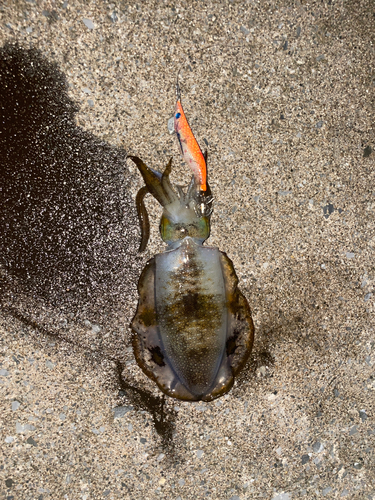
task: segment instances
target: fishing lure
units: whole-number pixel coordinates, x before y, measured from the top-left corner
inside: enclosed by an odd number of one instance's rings
[[[225,253],[216,248],[203,246],[210,233],[210,218],[213,208],[213,200],[207,177],[207,152],[203,154],[191,130],[182,107],[180,90],[177,82],[177,100],[174,118],[174,127],[184,159],[194,173],[186,192],[179,186],[173,187],[169,179],[172,163],[171,159],[162,174],[150,168],[138,157],[128,156],[136,164],[146,184],[138,193],[136,200],[142,235],[140,250],[145,250],[149,236],[149,221],[144,202],[145,195],[150,192],[164,208],[160,225],[161,238],[168,244],[167,250],[148,261],[140,277],[138,286],[139,296],[138,308],[132,322],[134,354],[139,365],[167,396],[189,401],[210,401],[226,393],[233,385],[234,379],[246,362],[252,349],[254,329],[249,306],[246,299],[237,287],[238,281],[232,262]]]

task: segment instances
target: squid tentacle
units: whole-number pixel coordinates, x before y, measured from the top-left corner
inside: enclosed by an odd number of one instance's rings
[[[140,246],[138,251],[143,252],[146,248],[149,239],[150,233],[150,226],[149,219],[146,207],[144,201],[145,196],[150,192],[147,186],[143,186],[138,192],[136,198],[136,204],[141,233],[141,241]]]

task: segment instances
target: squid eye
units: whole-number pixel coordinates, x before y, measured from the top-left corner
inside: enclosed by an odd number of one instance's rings
[[[181,114],[181,113],[178,112],[175,116],[176,119],[180,118]]]

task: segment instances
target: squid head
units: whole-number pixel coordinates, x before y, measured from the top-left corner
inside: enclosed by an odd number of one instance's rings
[[[186,192],[179,186],[173,187],[169,178],[172,166],[172,159],[168,162],[163,174],[149,167],[139,158],[135,156],[128,156],[138,167],[146,185],[140,189],[137,195],[136,202],[141,231],[141,242],[139,251],[144,251],[147,245],[150,229],[148,216],[144,201],[146,194],[150,192],[163,208],[163,212],[160,224],[160,231],[162,239],[172,248],[182,239],[189,236],[201,244],[210,236],[210,217],[212,213],[212,198],[210,186],[206,182],[206,190],[202,191],[197,185],[194,174]]]

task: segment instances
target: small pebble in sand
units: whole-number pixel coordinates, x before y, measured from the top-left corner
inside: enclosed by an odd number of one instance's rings
[[[89,19],[85,18],[82,20],[85,25],[88,29],[93,30],[94,28],[94,23]]]

